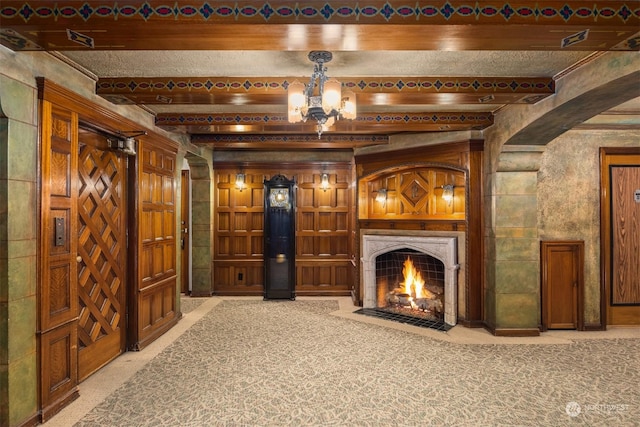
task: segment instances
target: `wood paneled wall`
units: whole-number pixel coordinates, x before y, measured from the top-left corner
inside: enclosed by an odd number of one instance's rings
[[[396,170],[375,175],[361,182],[359,187],[360,201],[359,219],[389,219],[412,220],[427,219],[464,220],[466,208],[466,181],[464,171],[433,167],[422,167],[414,165],[407,165]],[[442,199],[444,185],[453,185],[454,196],[450,203]],[[375,200],[381,188],[386,191],[386,197],[384,201]]]
[[[354,223],[350,214],[353,203],[353,189],[351,185],[351,165],[347,163],[305,163],[281,165],[264,164],[231,164],[227,162],[214,164],[216,185],[214,213],[215,219],[213,271],[214,278],[214,293],[221,295],[262,295],[264,268],[264,214],[263,181],[279,173],[296,180],[297,201],[296,212],[296,295],[348,295],[353,284],[351,265]],[[245,174],[245,187],[241,190],[235,187],[236,173]],[[323,172],[329,176],[329,189],[321,189],[321,179]]]

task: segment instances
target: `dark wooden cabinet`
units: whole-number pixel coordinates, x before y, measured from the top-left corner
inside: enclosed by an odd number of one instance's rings
[[[265,249],[265,270],[264,299],[295,299],[295,258],[296,254],[295,247],[295,181],[287,179],[284,175],[276,175],[272,179],[264,181],[265,228],[264,233],[265,239],[264,243]]]
[[[584,241],[542,241],[541,246],[541,324],[541,330],[554,329],[583,329],[582,308]]]

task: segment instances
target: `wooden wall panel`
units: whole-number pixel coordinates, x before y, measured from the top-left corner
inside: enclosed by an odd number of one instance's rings
[[[37,338],[39,351],[40,405],[40,417],[43,422],[57,412],[61,406],[78,396],[77,357],[78,290],[77,277],[77,233],[78,115],[42,99],[40,106],[41,157],[42,185],[40,194],[41,214],[41,224],[38,291],[39,305]],[[59,241],[56,237],[56,219],[64,228]]]
[[[58,412],[63,405],[77,397],[77,367],[78,363],[77,340],[77,325],[73,323],[66,323],[40,336],[40,353],[47,356],[40,359],[40,378],[41,420],[45,421]]]
[[[336,273],[337,269],[350,272],[352,254],[350,239],[353,235],[353,222],[349,220],[353,189],[349,184],[352,178],[351,164],[324,164],[304,163],[275,167],[265,164],[254,164],[230,165],[226,163],[214,165],[216,183],[214,209],[215,223],[213,261],[214,293],[222,295],[261,295],[263,291],[264,210],[263,205],[263,182],[278,173],[297,180],[296,235],[297,295],[348,295],[353,284],[341,274]],[[330,259],[334,264],[325,266],[309,275],[305,271],[310,263]],[[245,186],[241,191],[235,187],[235,178],[237,173],[245,174]],[[321,173],[328,173],[330,186],[325,191],[321,187]]]
[[[214,264],[214,282],[216,287],[225,290],[224,292],[215,292],[227,295],[263,295],[263,290],[264,270],[263,263],[258,261],[216,261]]]
[[[135,311],[136,339],[132,346],[139,349],[143,347],[160,335],[177,321],[176,308],[176,267],[177,261],[176,244],[176,208],[175,204],[177,188],[176,183],[176,153],[156,146],[153,141],[140,141],[138,149],[139,173],[137,180],[140,184],[139,201],[139,261]]]
[[[360,186],[360,219],[414,220],[431,219],[464,220],[466,208],[466,179],[464,171],[430,167],[413,167],[407,164],[406,169],[395,170],[363,180]],[[451,202],[445,201],[442,197],[443,185],[454,185],[454,196]],[[384,202],[377,201],[376,196],[381,189],[386,190],[387,196]]]

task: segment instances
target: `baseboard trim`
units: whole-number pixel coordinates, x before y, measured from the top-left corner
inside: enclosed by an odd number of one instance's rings
[[[19,424],[16,425],[19,427],[32,427],[37,425],[40,424],[39,416],[40,415],[36,413]]]
[[[486,326],[484,322],[480,320],[470,320],[472,321],[462,319],[458,321],[458,324],[468,328],[486,328]]]
[[[600,323],[588,323],[590,324],[585,323],[583,329],[581,330],[586,331],[603,331],[607,329]]]
[[[70,392],[58,400],[48,406],[41,409],[40,411],[39,420],[41,423],[45,423],[47,421],[69,404],[75,400],[79,397],[79,389],[77,384]]]
[[[507,337],[535,337],[540,336],[540,330],[537,328],[498,328],[485,324],[485,328],[491,333],[496,336]]]
[[[206,292],[201,292],[203,293],[191,291],[189,295],[187,296],[192,297],[211,297],[213,294],[214,293],[210,291]]]
[[[495,336],[508,337],[536,337],[540,335],[539,329],[535,328],[528,329],[504,328],[497,328],[493,331]]]

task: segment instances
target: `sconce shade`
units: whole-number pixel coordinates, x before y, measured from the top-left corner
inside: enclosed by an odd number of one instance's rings
[[[342,98],[342,102],[343,106],[342,115],[345,119],[352,120],[356,118],[356,101],[355,92],[348,90],[343,92]]]
[[[237,189],[241,190],[244,188],[245,180],[245,175],[241,173],[238,173],[236,176],[236,180],[235,184]]]
[[[306,97],[304,93],[305,88],[304,84],[298,81],[295,81],[288,85],[288,121],[292,123],[300,122],[303,118],[303,114],[302,109],[306,103]]]
[[[340,106],[341,98],[341,86],[340,82],[335,79],[330,79],[325,82],[324,86],[324,90],[322,96],[322,107],[324,111],[328,116],[333,110],[339,110]]]
[[[443,200],[447,201],[449,203],[452,201],[454,194],[453,192],[454,186],[450,184],[448,184],[442,186],[443,190],[442,195]]]
[[[380,203],[385,203],[387,199],[387,190],[383,188],[378,190],[376,196],[375,200]]]
[[[328,174],[324,173],[323,173],[321,177],[321,187],[325,192],[329,187],[329,179]]]

